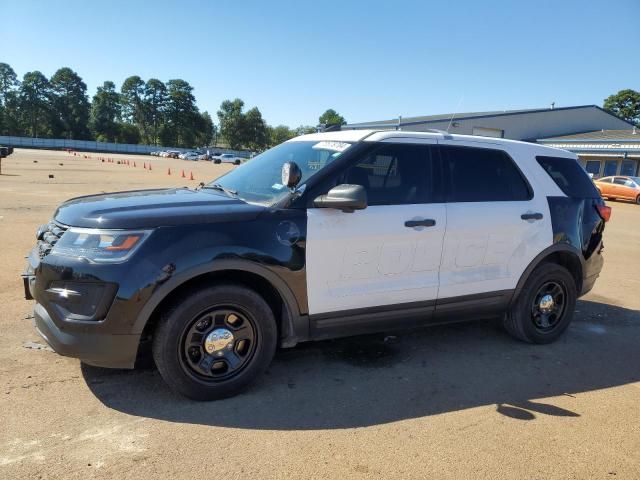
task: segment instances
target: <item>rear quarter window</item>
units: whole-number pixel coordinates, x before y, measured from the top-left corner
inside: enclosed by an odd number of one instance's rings
[[[543,156],[536,156],[537,161],[558,186],[567,196],[575,198],[597,198],[600,196],[595,186],[592,181],[584,170],[575,159],[559,157]]]

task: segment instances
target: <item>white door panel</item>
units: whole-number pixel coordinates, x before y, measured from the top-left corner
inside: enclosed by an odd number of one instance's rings
[[[453,203],[447,204],[447,223],[440,276],[440,287],[439,298],[444,298],[502,290],[513,289],[527,266],[542,250],[552,244],[552,231],[548,206],[546,199],[535,198],[530,201],[520,202],[503,202]],[[543,214],[543,220],[527,221],[520,219],[521,215],[528,212],[538,212]]]
[[[308,209],[306,261],[309,313],[316,314],[351,309],[420,301],[435,300],[438,294],[439,269],[446,223],[446,209],[444,204],[370,206],[364,210],[348,213],[332,209]],[[403,225],[408,219],[435,219],[435,226],[410,228]]]

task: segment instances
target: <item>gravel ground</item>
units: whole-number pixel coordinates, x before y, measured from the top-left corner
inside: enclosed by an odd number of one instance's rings
[[[49,220],[57,204],[69,197],[97,192],[179,185],[194,186],[234,167],[156,158],[113,155],[104,156],[136,163],[136,167],[101,162],[94,153],[89,159],[52,151],[18,150],[3,161],[0,182],[0,284],[0,478],[278,478],[332,478],[529,479],[640,478],[640,294],[640,206],[611,201],[613,216],[606,233],[605,268],[593,292],[579,301],[575,320],[565,336],[552,346],[531,346],[512,340],[494,323],[475,323],[301,345],[278,353],[267,374],[247,394],[213,403],[195,403],[171,394],[153,368],[131,371],[97,369],[57,355],[45,348],[30,324],[32,303],[24,300],[20,276],[37,226]],[[153,171],[141,168],[151,159]]]

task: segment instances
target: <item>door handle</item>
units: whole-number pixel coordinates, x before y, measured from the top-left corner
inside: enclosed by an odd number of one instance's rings
[[[521,215],[521,219],[524,220],[540,220],[543,218],[543,214],[541,213],[526,213]]]
[[[423,220],[408,220],[404,222],[405,227],[411,228],[418,227],[429,227],[434,226],[436,225],[436,221],[432,219],[425,219]]]

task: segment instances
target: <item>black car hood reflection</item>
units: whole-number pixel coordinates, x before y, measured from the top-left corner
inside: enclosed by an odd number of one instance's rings
[[[191,190],[184,188],[171,189],[143,190],[100,194],[74,198],[60,205],[55,214],[55,220],[63,225],[88,228],[109,228],[124,229],[235,221],[253,220],[263,211],[264,207],[249,204],[220,192],[213,190]]]

